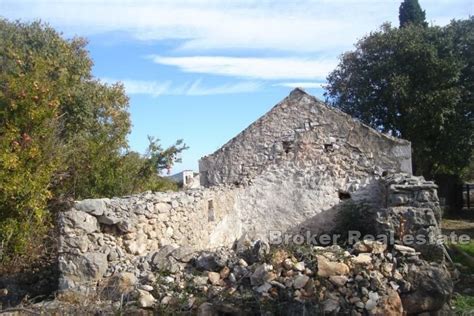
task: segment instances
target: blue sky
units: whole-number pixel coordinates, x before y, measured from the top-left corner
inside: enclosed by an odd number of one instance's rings
[[[356,41],[386,21],[398,26],[398,8],[401,0],[305,0],[283,1],[253,0],[228,1],[224,0],[165,0],[161,1],[103,0],[0,0],[0,16],[27,21],[41,19],[63,33],[65,37],[79,36],[88,37],[90,54],[94,62],[93,74],[106,82],[122,81],[130,98],[130,109],[133,127],[128,139],[132,149],[143,153],[147,145],[147,135],[159,137],[165,147],[181,137],[191,148],[182,155],[183,162],[173,167],[173,173],[186,169],[196,169],[199,158],[214,151],[285,97],[296,85],[321,98],[322,86],[328,73],[336,66],[340,54],[351,49]],[[470,0],[419,0],[426,12],[428,22],[438,25],[445,25],[453,18],[466,18],[474,13],[474,3]]]

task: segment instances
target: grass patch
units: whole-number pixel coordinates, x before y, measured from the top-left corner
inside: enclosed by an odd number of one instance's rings
[[[468,273],[474,273],[474,241],[469,242],[471,243],[465,244],[452,244],[448,246],[452,249],[451,255],[452,259],[455,263],[459,263],[466,267],[466,271],[461,272]]]
[[[470,243],[466,244],[459,244],[456,246],[471,256],[474,257],[474,241],[470,241]]]
[[[460,314],[473,313],[474,311],[474,297],[465,295],[464,295],[459,294],[455,295],[452,302],[455,309],[456,314]]]

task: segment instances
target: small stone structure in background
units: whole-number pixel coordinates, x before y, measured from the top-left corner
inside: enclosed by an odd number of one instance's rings
[[[397,243],[403,247],[403,235],[412,234],[434,237],[440,233],[437,221],[441,217],[435,184],[411,175],[411,147],[409,142],[381,134],[338,110],[329,107],[301,90],[297,89],[269,112],[212,155],[203,158],[200,162],[201,187],[174,193],[147,193],[121,198],[84,200],[76,203],[74,207],[60,215],[60,289],[87,292],[94,289],[98,281],[127,272],[139,279],[157,270],[170,270],[175,272],[180,269],[179,260],[198,250],[214,249],[224,246],[230,247],[243,236],[253,240],[267,240],[271,231],[289,232],[295,230],[308,230],[314,234],[331,231],[337,223],[340,207],[346,200],[367,205],[373,210],[373,233],[393,235]],[[428,259],[443,262],[443,247],[434,242],[412,247]],[[168,257],[172,250],[179,252]],[[163,252],[168,254],[164,261]]]
[[[176,183],[177,183],[180,188],[187,189],[192,189],[199,188],[200,186],[200,174],[191,170],[185,170],[183,171],[168,177],[167,178]]]

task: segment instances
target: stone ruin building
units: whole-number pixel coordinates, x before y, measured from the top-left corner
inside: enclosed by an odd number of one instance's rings
[[[299,89],[295,89],[287,97],[216,152],[202,158],[199,163],[201,187],[177,192],[148,192],[133,196],[86,200],[78,202],[69,210],[60,214],[60,290],[84,290],[96,281],[123,271],[131,271],[153,259],[154,253],[170,245],[187,247],[200,250],[232,245],[243,238],[267,240],[269,232],[276,231],[286,232],[308,230],[314,233],[328,232],[335,227],[341,206],[348,202],[365,205],[374,210],[371,227],[375,231],[394,235],[398,238],[409,232],[428,234],[440,232],[437,224],[440,214],[435,184],[411,175],[411,142],[381,134],[344,113],[327,105]],[[443,258],[442,247],[432,245],[418,250],[438,260]]]

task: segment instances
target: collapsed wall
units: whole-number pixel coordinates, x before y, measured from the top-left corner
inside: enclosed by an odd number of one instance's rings
[[[147,258],[165,245],[186,246],[196,250],[223,245],[229,245],[240,235],[238,225],[227,225],[227,218],[233,211],[236,190],[224,187],[173,193],[146,193],[128,197],[108,199],[91,199],[78,202],[69,210],[59,215],[59,268],[61,273],[59,286],[60,290],[71,289],[85,290],[101,278],[126,271],[133,272],[152,258]]]
[[[122,198],[86,200],[78,202],[68,211],[60,214],[59,222],[60,232],[59,262],[60,274],[60,290],[73,290],[83,292],[94,290],[98,281],[126,272],[140,278],[163,269],[178,269],[176,258],[180,259],[198,250],[212,249],[222,246],[231,247],[242,235],[253,228],[250,223],[238,218],[239,208],[248,198],[242,188],[228,187],[214,187],[210,189],[192,190],[174,193],[147,193]],[[394,241],[403,245],[403,235],[426,236],[427,242],[422,244],[404,243],[408,246],[412,247],[428,260],[443,261],[443,246],[436,241],[440,231],[437,221],[439,217],[439,203],[436,193],[436,185],[419,177],[403,174],[384,176],[377,181],[382,189],[379,198],[385,202],[374,214],[374,218],[363,220],[373,221],[374,225],[368,228],[372,234],[386,234],[394,237]],[[163,261],[163,253],[171,253],[168,247],[177,248],[173,258]],[[278,220],[282,222],[292,222],[291,214],[280,213]],[[268,229],[261,227],[261,239],[268,238]],[[295,226],[306,225],[308,220],[304,219]],[[256,210],[255,217],[264,216]],[[267,217],[268,223],[272,222],[272,218]]]

